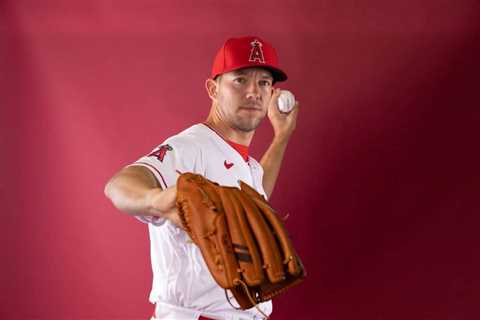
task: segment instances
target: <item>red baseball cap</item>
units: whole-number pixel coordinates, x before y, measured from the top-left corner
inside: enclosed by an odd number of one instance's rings
[[[271,72],[275,82],[280,81],[285,81],[287,77],[286,73],[279,68],[277,52],[272,45],[258,37],[254,36],[243,36],[245,37],[233,38],[228,39],[220,49],[216,55],[213,63],[211,75],[213,79],[217,76],[224,73],[243,68],[254,67],[263,67]]]

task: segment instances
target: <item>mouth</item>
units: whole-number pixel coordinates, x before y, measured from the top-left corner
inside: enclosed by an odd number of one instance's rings
[[[245,105],[247,106],[243,106],[239,108],[239,110],[243,110],[253,112],[257,111],[260,112],[262,111],[262,109],[254,105]]]

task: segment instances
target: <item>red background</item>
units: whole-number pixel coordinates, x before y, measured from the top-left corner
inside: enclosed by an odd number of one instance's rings
[[[275,300],[273,320],[292,319],[478,319],[480,298],[479,215],[480,169],[479,46],[480,10],[479,1],[430,0],[418,1],[264,1],[258,2],[214,1],[0,1],[0,122],[1,270],[0,319],[147,319],[153,307],[147,301],[151,280],[147,226],[116,210],[102,193],[105,182],[121,167],[137,159],[167,137],[206,117],[210,103],[203,87],[215,52],[227,37],[256,33],[278,47],[280,61],[291,78],[281,87],[293,90],[301,104],[298,127],[291,141],[272,200],[273,205],[290,216],[287,225],[309,273],[306,282]],[[251,152],[259,159],[273,135],[267,120],[256,134]]]

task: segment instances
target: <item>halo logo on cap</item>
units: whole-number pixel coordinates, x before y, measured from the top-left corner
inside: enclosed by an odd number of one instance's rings
[[[258,59],[258,62],[263,63],[265,63],[264,55],[262,49],[262,43],[256,39],[252,42],[251,41],[252,48],[250,54],[249,61],[252,62],[256,62]]]

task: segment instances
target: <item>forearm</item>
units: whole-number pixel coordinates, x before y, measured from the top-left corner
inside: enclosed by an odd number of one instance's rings
[[[262,166],[264,171],[263,180],[263,187],[269,199],[273,192],[280,170],[284,155],[286,149],[288,144],[288,139],[274,139],[269,147],[263,156],[260,162]]]
[[[115,207],[121,211],[131,215],[143,215],[147,214],[160,216],[159,212],[153,211],[152,202],[152,196],[163,191],[158,186],[154,177],[151,177],[145,174],[145,172],[141,173],[139,168],[134,168],[130,167],[123,170],[116,175],[109,181],[105,187],[105,194],[112,202]]]

